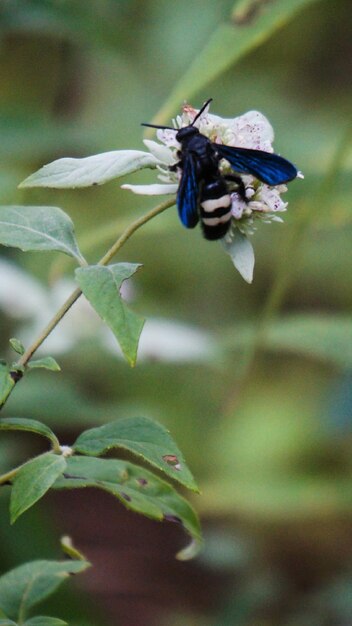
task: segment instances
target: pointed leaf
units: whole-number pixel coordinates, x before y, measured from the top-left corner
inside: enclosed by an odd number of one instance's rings
[[[103,184],[114,179],[143,168],[154,168],[161,162],[151,154],[146,152],[133,150],[122,150],[103,153],[83,158],[62,158],[46,165],[24,180],[18,187],[31,187],[70,188],[84,187]]]
[[[39,421],[25,418],[8,417],[10,418],[0,418],[0,430],[18,430],[23,431],[30,432],[46,437],[55,447],[59,447],[59,442],[57,438],[51,429],[47,426]]]
[[[67,626],[67,622],[57,618],[44,616],[36,616],[38,617],[33,617],[26,621],[23,625],[24,626]]]
[[[0,409],[4,405],[13,388],[15,384],[15,381],[10,372],[11,372],[10,368],[8,364],[0,363]]]
[[[185,462],[182,454],[169,433],[163,426],[148,418],[142,417],[121,419],[99,427],[87,430],[80,435],[73,446],[74,450],[86,455],[99,456],[113,448],[121,448],[129,451],[139,456],[191,490],[198,491],[195,481]]]
[[[80,573],[91,565],[85,561],[55,561],[37,560],[17,567],[9,572],[0,577],[0,605],[4,612],[11,618],[16,620],[20,617],[24,620],[30,608],[44,599],[55,591],[70,574]]]
[[[59,208],[50,206],[0,206],[0,244],[11,247],[16,247],[24,251],[59,251],[75,258],[81,263],[83,258],[79,250],[74,234],[73,224],[69,216]]]
[[[25,349],[21,341],[16,338],[11,338],[9,341],[10,344],[13,350],[17,353],[21,355],[23,355],[25,351]]]
[[[31,460],[20,468],[13,481],[10,504],[11,524],[25,511],[41,498],[50,488],[58,477],[62,474],[66,467],[66,459],[62,456],[50,452],[42,455]]]
[[[180,524],[192,538],[199,548],[201,540],[199,521],[196,514],[188,502],[176,492],[172,486],[150,472],[131,463],[119,460],[110,460],[87,457],[72,457],[67,460],[67,468],[63,476],[56,481],[54,488],[73,488],[96,487],[107,491],[116,497],[129,509],[151,518],[158,520],[172,521]]]
[[[220,76],[237,62],[264,42],[293,19],[297,13],[318,0],[280,0],[280,2],[273,3],[259,11],[253,20],[246,23],[241,22],[235,13],[232,22],[220,24],[207,40],[205,47],[193,57],[193,61],[189,66],[171,92],[166,102],[151,122],[158,124],[163,123],[171,117],[175,109],[185,98],[189,99],[195,94]]]
[[[56,372],[61,371],[61,369],[59,365],[56,360],[52,357],[51,356],[47,356],[39,359],[29,361],[27,365],[28,369],[33,369],[40,368],[45,369]]]
[[[246,282],[252,283],[255,259],[253,247],[249,239],[236,228],[231,233],[229,238],[225,237],[222,241],[226,252],[230,255],[234,265]]]
[[[143,326],[144,320],[128,309],[121,298],[119,291],[123,281],[131,277],[141,265],[138,264],[121,263],[105,267],[98,265],[79,268],[75,272],[77,281],[82,291],[99,315],[110,328],[118,341],[123,353],[131,365],[135,365],[140,334]]]

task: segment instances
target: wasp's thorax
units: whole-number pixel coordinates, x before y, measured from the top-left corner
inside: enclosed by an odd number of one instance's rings
[[[185,142],[183,141],[188,141],[190,138],[200,134],[198,128],[197,128],[193,126],[187,126],[178,130],[176,134],[176,139],[181,143]]]

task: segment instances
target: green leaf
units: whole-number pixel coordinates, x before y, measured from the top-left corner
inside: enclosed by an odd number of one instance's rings
[[[72,457],[67,460],[67,469],[62,477],[57,480],[54,486],[56,488],[73,488],[96,487],[104,490],[114,495],[129,509],[156,520],[163,520],[177,522],[189,533],[199,550],[201,539],[199,521],[196,514],[188,502],[176,492],[173,487],[147,470],[125,461],[119,460],[110,460],[87,457]],[[187,551],[178,555],[179,558],[187,558]]]
[[[340,314],[332,315],[319,314],[313,315],[301,314],[303,315],[289,315],[273,320],[268,326],[262,341],[262,348],[271,351],[297,354],[331,363],[336,366],[348,369],[352,367],[352,316]],[[226,334],[224,344],[226,349],[231,346],[241,350],[254,338],[255,330],[252,325],[243,325]]]
[[[154,168],[161,162],[151,154],[146,152],[134,150],[122,150],[120,151],[113,151],[82,158],[62,158],[46,165],[20,183],[19,188],[30,187],[73,188],[86,187],[94,185],[100,185],[119,177],[143,168]]]
[[[270,350],[296,353],[334,363],[339,366],[348,368],[352,367],[352,317],[345,315],[291,315],[272,323],[264,340],[264,346]]]
[[[17,624],[11,620],[7,619],[0,619],[0,626],[17,626]]]
[[[24,626],[67,626],[67,622],[57,618],[44,616],[36,616],[38,617],[33,617],[26,621],[23,625]]]
[[[18,430],[22,431],[31,432],[45,437],[50,440],[54,447],[59,448],[59,442],[57,438],[53,432],[49,427],[42,423],[36,420],[24,418],[9,417],[11,418],[0,418],[0,430]]]
[[[148,418],[142,417],[120,419],[102,426],[90,429],[82,433],[73,445],[74,450],[86,455],[99,456],[113,448],[125,449],[137,455],[191,490],[198,491],[198,488],[193,477],[186,464],[182,454],[169,433],[164,427]]]
[[[224,247],[227,253],[230,255],[234,265],[246,282],[252,283],[255,259],[253,247],[249,239],[236,228],[231,231],[231,232],[229,237],[225,237],[222,241]]]
[[[144,320],[128,309],[121,298],[119,291],[123,281],[130,278],[141,265],[128,263],[119,263],[105,267],[98,265],[78,268],[75,273],[79,285],[85,295],[99,315],[110,328],[118,341],[122,351],[129,363],[134,366],[136,362],[138,343]]]
[[[56,360],[52,357],[51,356],[47,356],[39,359],[29,361],[27,365],[28,369],[33,369],[40,368],[45,369],[56,372],[61,371],[61,369],[59,365]]]
[[[25,351],[25,349],[21,341],[16,338],[12,338],[8,341],[15,352],[21,355],[23,355]]]
[[[74,574],[82,572],[91,565],[85,561],[55,561],[37,560],[17,567],[9,572],[0,577],[0,605],[5,613],[11,618],[24,620],[28,612],[34,605],[43,600],[55,591],[70,574]]]
[[[192,62],[172,91],[168,99],[153,119],[153,123],[160,124],[171,117],[175,109],[185,98],[189,99],[195,94],[216,79],[246,55],[257,48],[295,17],[297,13],[317,0],[280,0],[280,2],[272,3],[261,12],[257,14],[255,20],[247,24],[232,23],[220,24],[209,38],[203,50],[194,55]]]
[[[10,368],[8,364],[0,363],[0,409],[4,405],[14,386],[15,382],[10,373],[11,372]]]
[[[49,452],[31,460],[21,467],[15,476],[11,492],[10,507],[11,523],[14,523],[19,516],[41,498],[50,488],[58,477],[62,474],[66,467],[66,459],[62,456]]]
[[[352,317],[345,315],[318,315],[292,315],[272,323],[263,344],[270,350],[278,351],[291,352],[333,363],[339,367],[352,368]]]
[[[69,216],[59,208],[48,206],[1,206],[0,211],[0,245],[19,248],[23,251],[59,251],[77,259],[81,263],[83,259],[78,247],[74,234],[73,224]]]

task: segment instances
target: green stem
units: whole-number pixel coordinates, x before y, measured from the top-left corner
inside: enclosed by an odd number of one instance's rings
[[[100,265],[107,265],[113,257],[122,247],[126,242],[134,233],[138,229],[156,216],[161,213],[175,204],[175,198],[170,199],[158,205],[152,209],[147,213],[136,220],[128,227],[111,247],[98,263]]]
[[[25,460],[25,462],[15,468],[4,474],[0,476],[0,486],[12,481],[15,477],[18,472],[29,462]],[[50,454],[62,455],[62,453],[59,442],[56,438],[56,442],[54,442],[50,451],[46,451],[34,458],[38,458]]]
[[[17,366],[25,366],[29,361],[48,336],[61,320],[71,307],[78,299],[82,293],[78,287],[69,297],[61,307],[52,319],[48,324],[43,330],[38,337],[24,353],[18,361]]]
[[[130,224],[97,264],[101,265],[107,265],[114,256],[134,233],[138,229],[159,214],[175,204],[175,198],[166,201],[158,205],[142,216]],[[26,366],[30,359],[72,306],[83,293],[78,287],[69,297],[37,338],[21,357],[16,365],[20,366]]]
[[[52,445],[51,449],[53,454],[60,455],[62,454],[61,446],[59,441],[55,435],[55,439],[52,440]]]
[[[80,247],[85,254],[111,241],[113,234],[121,230],[123,231],[130,224],[130,220],[125,216],[104,223],[93,230],[89,229],[80,236]],[[72,258],[66,255],[58,255],[51,265],[49,271],[49,282],[53,282],[63,274],[72,264]],[[153,234],[157,233],[158,235],[170,230],[170,224],[166,219],[161,222],[153,223],[154,227],[149,232]]]
[[[0,476],[0,485],[3,485],[8,483],[11,482],[19,470],[21,469],[22,465],[21,465],[16,468]]]

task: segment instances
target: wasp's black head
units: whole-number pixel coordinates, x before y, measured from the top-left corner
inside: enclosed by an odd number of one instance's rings
[[[199,134],[199,129],[191,125],[185,127],[178,130],[176,136],[177,141],[181,143],[186,140],[186,141],[191,137],[196,135]]]

